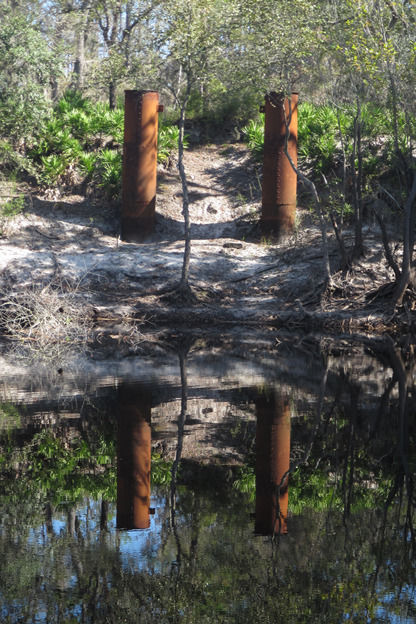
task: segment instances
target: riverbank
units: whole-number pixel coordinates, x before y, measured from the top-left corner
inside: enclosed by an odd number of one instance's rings
[[[334,233],[327,227],[333,283],[332,292],[322,295],[323,259],[320,230],[314,214],[308,207],[307,200],[300,197],[295,233],[281,242],[269,240],[260,235],[259,219],[261,205],[260,168],[251,160],[245,146],[237,145],[199,147],[186,152],[185,162],[190,188],[190,207],[192,226],[192,251],[190,282],[196,301],[185,303],[173,296],[181,274],[183,247],[182,191],[175,163],[159,170],[156,229],[153,237],[141,245],[120,241],[118,211],[85,194],[65,194],[57,190],[52,196],[26,192],[27,207],[24,212],[4,220],[0,242],[0,279],[3,333],[11,335],[21,328],[21,336],[36,341],[39,320],[26,316],[16,323],[21,307],[42,307],[61,324],[62,332],[74,322],[82,326],[83,340],[89,341],[110,336],[127,341],[163,329],[204,331],[216,326],[242,326],[299,329],[333,332],[412,332],[416,316],[409,306],[393,318],[387,300],[381,293],[395,277],[386,263],[378,224],[369,221],[364,227],[365,255],[348,273],[340,271],[340,255]],[[346,244],[353,241],[353,232],[344,229]]]

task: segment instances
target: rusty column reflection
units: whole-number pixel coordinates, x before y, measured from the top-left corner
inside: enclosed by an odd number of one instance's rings
[[[159,105],[159,96],[158,92],[126,90],[125,95],[124,141],[123,162],[123,191],[121,225],[121,236],[123,240],[130,242],[141,242],[154,232],[155,222],[156,190],[158,112],[163,109]]]
[[[285,114],[288,121],[290,117],[290,107],[292,115],[289,129],[288,152],[297,167],[297,130],[298,108],[298,94],[292,93],[291,98],[272,92],[266,95],[265,106],[261,108],[265,114],[265,130],[263,168],[261,229],[264,234],[280,236],[286,233],[291,233],[294,229],[296,205],[297,178],[284,151],[285,135],[286,131]]]
[[[271,390],[269,394],[261,394],[256,401],[257,420],[256,435],[256,497],[255,520],[255,533],[264,535],[283,534],[287,533],[288,492],[289,475],[285,478],[280,490],[280,494],[277,498],[277,488],[290,467],[290,409],[289,398],[284,395],[280,395]]]
[[[147,529],[150,525],[150,483],[151,461],[151,397],[149,392],[139,386],[121,386],[118,391],[118,433],[117,456],[117,528],[124,529]]]

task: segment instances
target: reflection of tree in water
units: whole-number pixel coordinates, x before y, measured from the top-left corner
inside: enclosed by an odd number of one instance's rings
[[[186,539],[187,549],[182,543],[181,532],[178,528],[176,519],[178,474],[182,453],[185,430],[185,423],[187,415],[188,385],[187,379],[186,358],[190,344],[180,346],[178,351],[181,385],[181,409],[178,421],[178,431],[175,457],[172,466],[172,476],[170,486],[170,528],[174,535],[177,550],[176,557],[171,566],[171,578],[173,590],[171,597],[179,610],[180,596],[180,587],[185,567],[186,571],[187,582],[192,584],[192,578],[196,565],[198,549],[198,541],[200,530],[200,497],[195,498],[191,514],[192,520],[190,540]]]

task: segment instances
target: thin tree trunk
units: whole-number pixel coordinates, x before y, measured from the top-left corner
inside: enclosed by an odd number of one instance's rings
[[[89,0],[84,0],[80,8],[79,23],[77,33],[77,45],[76,58],[74,64],[72,84],[77,90],[82,90],[85,85],[85,71],[86,67],[85,54],[85,48],[90,18],[90,11]]]
[[[183,202],[182,213],[184,218],[185,240],[185,245],[182,269],[182,274],[179,289],[180,293],[185,294],[190,293],[189,280],[191,249],[191,227],[189,210],[188,186],[184,164],[184,133],[185,115],[187,100],[182,106],[180,114],[178,152],[178,166],[181,180],[183,196]]]
[[[391,250],[386,228],[383,219],[376,209],[373,207],[373,211],[380,226],[381,231],[384,250],[386,258],[388,264],[393,270],[395,274],[396,282],[401,278],[401,273],[399,268],[394,258]]]
[[[346,177],[347,173],[346,162],[346,157],[344,139],[342,131],[341,124],[340,115],[338,107],[336,109],[337,113],[337,117],[338,127],[340,139],[342,159],[342,172],[341,191],[342,201],[345,202],[346,192]],[[342,207],[341,216],[341,227],[343,224],[343,209]]]
[[[412,253],[413,239],[412,224],[414,224],[414,215],[415,209],[414,205],[416,198],[416,171],[413,175],[413,182],[411,190],[407,198],[405,206],[403,242],[403,255],[401,276],[397,283],[393,297],[393,306],[396,307],[402,305],[404,294],[411,280],[412,262]]]
[[[74,78],[73,82],[76,89],[81,91],[84,87],[85,81],[85,65],[86,67],[85,58],[85,32],[80,32],[78,36],[77,55],[74,65]]]
[[[353,185],[353,194],[355,217],[355,237],[353,253],[353,257],[357,258],[364,255],[362,232],[363,221],[362,208],[362,164],[361,141],[361,106],[359,98],[357,98],[357,114],[354,120],[354,132],[353,149],[351,157],[351,169]],[[354,164],[357,158],[358,163],[357,172]]]
[[[342,233],[341,229],[339,227],[334,214],[333,211],[330,211],[329,214],[334,230],[339,247],[341,252],[341,256],[342,268],[346,268],[351,266],[351,260],[347,251],[344,239]]]
[[[109,84],[109,106],[110,110],[115,110],[116,106],[116,86],[113,80]]]

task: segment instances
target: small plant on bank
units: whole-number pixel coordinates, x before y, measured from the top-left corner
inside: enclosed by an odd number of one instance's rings
[[[6,217],[11,217],[16,216],[24,211],[25,207],[25,198],[24,194],[20,194],[12,198],[2,205],[0,209],[1,216]]]
[[[97,159],[97,164],[98,184],[111,199],[115,197],[121,192],[122,168],[122,156],[119,152],[109,149],[102,150]]]

